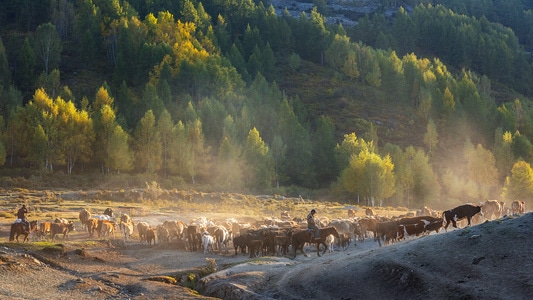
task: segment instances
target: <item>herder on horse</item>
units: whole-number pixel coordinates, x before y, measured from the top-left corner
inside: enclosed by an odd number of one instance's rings
[[[18,211],[17,214],[17,218],[21,220],[22,224],[23,224],[26,231],[27,232],[29,233],[30,230],[29,225],[29,219],[28,221],[26,214],[29,212],[24,204]]]
[[[320,234],[318,226],[316,224],[314,215],[316,214],[316,210],[314,209],[313,208],[307,216],[307,218],[308,230],[312,231],[314,234],[314,239],[320,239]]]

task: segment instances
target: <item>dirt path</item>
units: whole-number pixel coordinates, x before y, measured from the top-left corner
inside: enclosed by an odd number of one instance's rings
[[[235,254],[233,248],[206,254],[201,251],[192,252],[186,251],[183,244],[176,241],[152,245],[140,244],[136,231],[133,240],[125,242],[120,238],[120,231],[112,239],[93,239],[77,224],[78,231],[73,232],[67,240],[58,239],[57,243],[62,245],[62,250],[53,250],[30,252],[9,248],[0,249],[0,295],[6,296],[12,299],[34,299],[62,297],[81,299],[124,299],[172,299],[201,298],[198,294],[186,287],[194,287],[201,290],[206,281],[198,282],[201,277],[209,272],[207,259],[215,260],[218,271],[240,264],[239,275],[248,274],[254,270],[277,268],[288,276],[287,267],[292,266],[303,268],[307,265],[326,262],[336,257],[366,250],[378,246],[374,241],[367,241],[356,246],[352,243],[346,251],[337,250],[318,258],[314,247],[305,247],[309,257],[300,254],[294,259],[286,257],[268,257],[251,259],[245,254]],[[172,215],[158,213],[133,220],[136,224],[140,220],[156,225],[172,218]],[[253,288],[255,277],[242,276],[234,282]],[[10,224],[0,224],[0,240],[7,241]],[[218,276],[227,276],[227,281],[235,280],[234,276],[220,272]],[[194,214],[181,215],[184,220],[197,218]],[[223,294],[204,291],[218,298],[226,298]],[[278,287],[274,286],[266,294],[275,293]],[[209,218],[224,218],[220,214]],[[173,279],[177,280],[176,284],[170,284]],[[238,287],[237,292],[242,293]]]

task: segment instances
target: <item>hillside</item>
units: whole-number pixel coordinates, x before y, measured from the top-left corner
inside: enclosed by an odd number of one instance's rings
[[[530,299],[533,295],[533,280],[529,273],[533,263],[529,253],[533,245],[529,236],[533,228],[533,213],[528,213],[522,216],[506,216],[500,219],[471,227],[423,237],[379,248],[358,252],[339,252],[318,258],[313,253],[311,258],[305,260],[249,263],[249,271],[240,265],[208,276],[201,280],[201,292],[205,295],[228,299],[232,298],[245,299]]]

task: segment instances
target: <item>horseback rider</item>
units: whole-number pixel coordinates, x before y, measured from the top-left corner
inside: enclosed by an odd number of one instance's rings
[[[316,224],[314,215],[316,214],[316,210],[313,208],[307,216],[307,221],[308,229],[314,232],[314,238],[316,239],[320,239],[320,234],[318,226]]]
[[[26,231],[29,232],[30,230],[29,226],[29,222],[26,216],[26,215],[28,212],[28,211],[25,205],[21,205],[23,206],[18,210],[17,214],[17,218],[20,219]]]

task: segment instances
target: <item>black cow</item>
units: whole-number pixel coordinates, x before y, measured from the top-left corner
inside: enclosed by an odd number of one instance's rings
[[[446,223],[444,227],[445,231],[452,221],[453,227],[457,228],[456,222],[466,217],[468,222],[467,226],[471,226],[471,219],[475,214],[480,213],[482,216],[483,214],[481,211],[481,206],[472,205],[468,204],[465,204],[450,210],[444,211],[443,214]]]
[[[104,211],[104,215],[107,215],[112,218],[113,216],[113,209],[109,208],[108,208]]]

